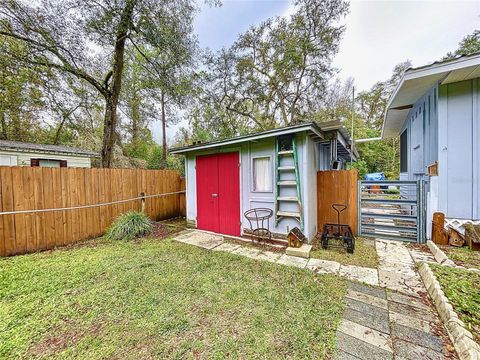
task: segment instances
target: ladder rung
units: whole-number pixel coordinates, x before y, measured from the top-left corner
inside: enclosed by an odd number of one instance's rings
[[[280,151],[279,150],[278,155],[288,155],[293,154],[293,150],[285,150],[284,151]]]
[[[277,184],[281,186],[294,186],[296,185],[296,181],[294,180],[281,180],[283,181],[278,181],[278,183]]]
[[[295,166],[281,166],[277,168],[279,169],[277,170],[286,171],[291,170],[295,170]]]
[[[298,202],[298,197],[281,196],[277,197],[277,200],[282,201],[287,201]]]
[[[281,211],[277,211],[277,216],[286,217],[291,217],[300,218],[300,213],[298,212]]]

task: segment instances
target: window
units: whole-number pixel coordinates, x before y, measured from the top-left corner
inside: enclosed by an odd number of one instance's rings
[[[400,139],[400,172],[403,173],[408,172],[408,143],[407,130],[406,130],[401,134]]]
[[[259,157],[257,158],[253,158],[253,191],[258,192],[272,192],[272,176],[271,157]]]
[[[46,159],[37,159],[31,158],[30,161],[32,167],[67,167],[67,162],[66,160]]]

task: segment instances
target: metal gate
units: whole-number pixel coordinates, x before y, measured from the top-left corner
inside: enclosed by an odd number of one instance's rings
[[[424,180],[416,181],[358,181],[358,227],[360,236],[398,240],[421,243],[425,243],[425,209]]]

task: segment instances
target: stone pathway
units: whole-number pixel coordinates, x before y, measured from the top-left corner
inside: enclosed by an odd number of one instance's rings
[[[342,321],[337,331],[337,350],[332,359],[337,360],[352,360],[356,359],[375,360],[401,359],[406,360],[433,359],[448,359],[455,356],[448,351],[447,346],[448,342],[440,321],[429,303],[425,300],[419,297],[399,293],[395,291],[349,282],[346,298],[347,306],[344,313]]]
[[[231,243],[225,242],[222,236],[194,230],[188,230],[178,234],[173,240],[215,251],[224,251],[258,260],[268,261],[287,266],[293,266],[310,270],[316,273],[328,273],[337,274],[346,278],[363,282],[372,285],[378,285],[379,282],[377,269],[348,265],[342,265],[336,262],[311,258],[307,259],[274,252]]]
[[[187,230],[178,234],[173,240],[215,251],[224,251],[258,260],[268,261],[279,264],[307,269],[320,274],[334,274],[367,284],[349,281],[346,299],[347,306],[337,333],[337,350],[334,356],[335,360],[386,360],[391,359],[406,360],[429,359],[435,360],[456,358],[454,354],[450,353],[446,347],[449,342],[442,325],[431,305],[425,298],[426,290],[415,268],[415,261],[422,259],[426,261],[431,259],[420,251],[408,248],[400,242],[376,240],[375,244],[379,260],[378,270],[374,269],[350,265],[343,265],[337,262],[311,258],[307,259],[226,242],[222,236],[194,230]]]

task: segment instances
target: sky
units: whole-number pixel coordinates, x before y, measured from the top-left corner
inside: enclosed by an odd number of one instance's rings
[[[480,28],[480,1],[442,1],[386,0],[378,1],[352,0],[350,4],[350,12],[343,21],[346,26],[346,30],[340,44],[340,49],[332,64],[339,70],[338,77],[342,79],[354,78],[356,91],[368,90],[375,83],[389,78],[395,65],[408,59],[412,61],[414,67],[428,64],[443,57],[449,51],[455,50],[463,37]],[[222,7],[212,7],[203,5],[193,25],[201,47],[216,50],[229,46],[252,25],[257,24],[270,17],[289,15],[293,9],[290,1],[282,0],[224,0]],[[167,135],[170,141],[174,138],[178,126],[168,128]],[[160,142],[159,125],[154,124],[154,138]]]

